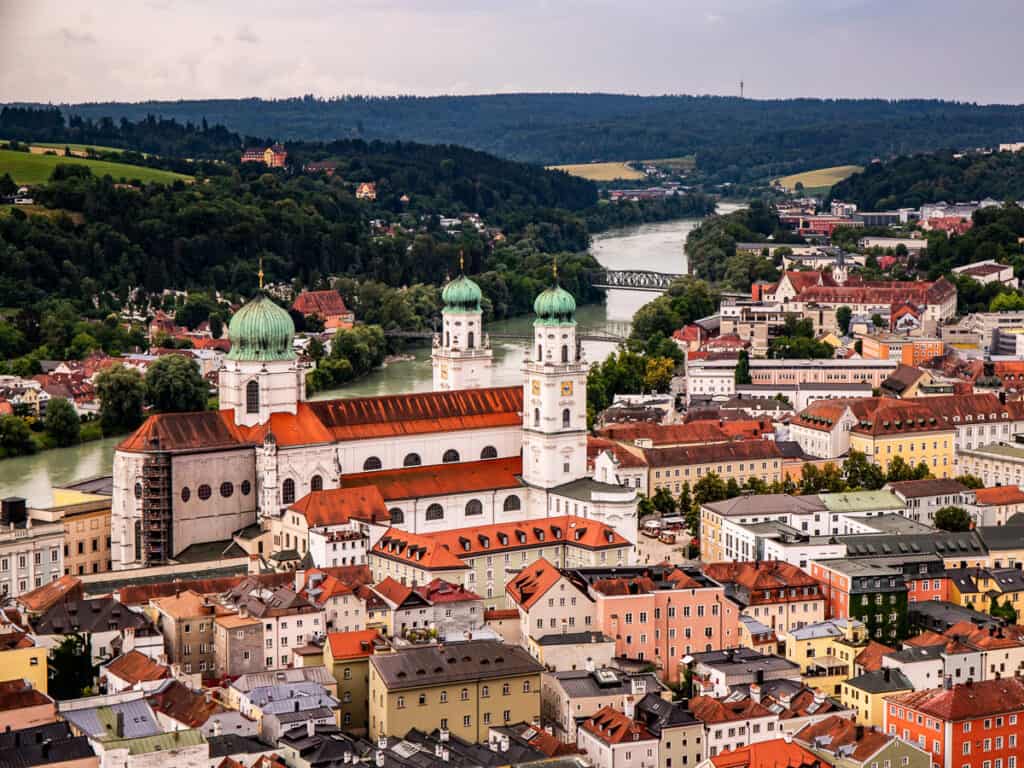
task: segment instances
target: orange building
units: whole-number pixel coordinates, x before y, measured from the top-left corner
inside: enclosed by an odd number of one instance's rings
[[[245,163],[254,162],[258,162],[262,163],[268,167],[283,167],[287,159],[287,152],[282,144],[275,144],[269,147],[250,147],[245,149],[241,158],[241,162]]]
[[[324,323],[325,330],[334,330],[342,328],[351,328],[354,323],[354,314],[346,305],[340,294],[334,290],[323,290],[319,291],[302,291],[293,303],[292,309],[307,317],[317,317]]]
[[[942,768],[1018,768],[1018,761],[1022,755],[1022,718],[1024,714],[1024,682],[1014,676],[981,682],[973,682],[899,694],[889,698],[885,713],[885,727],[889,733],[919,746],[930,753],[933,765]]]

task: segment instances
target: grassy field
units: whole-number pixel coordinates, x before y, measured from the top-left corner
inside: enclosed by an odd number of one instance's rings
[[[69,148],[73,155],[87,156],[87,149],[92,149],[98,152],[121,154],[124,149],[97,145],[75,144],[43,143],[34,143],[30,145],[30,149],[33,153],[44,154],[49,151],[55,151],[59,154],[63,154],[65,147]]]
[[[696,158],[692,155],[678,157],[644,160],[642,163],[657,166],[663,168],[669,168],[676,171],[680,171],[693,170],[696,166]]]
[[[645,174],[630,167],[624,162],[605,162],[603,163],[594,163],[550,166],[551,169],[564,171],[572,175],[584,178],[593,181],[633,180],[646,178]]]
[[[30,205],[4,205],[0,206],[0,216],[9,215],[13,210],[18,210],[29,216],[38,215],[54,218],[62,214],[69,216],[76,224],[80,224],[84,222],[84,217],[82,213],[68,211],[64,209],[55,209],[49,208],[36,204]]]
[[[776,182],[789,191],[793,191],[797,183],[801,183],[806,191],[827,189],[850,176],[863,170],[862,166],[846,165],[819,169],[795,174],[777,179]]]
[[[138,180],[145,182],[169,183],[178,180],[192,181],[192,177],[167,171],[139,166],[113,162],[18,152],[7,150],[0,150],[0,174],[9,173],[16,183],[29,185],[45,183],[50,177],[54,168],[60,163],[89,165],[94,175],[100,176],[109,175],[115,179]]]

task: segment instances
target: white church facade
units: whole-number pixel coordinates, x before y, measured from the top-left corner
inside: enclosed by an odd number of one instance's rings
[[[114,569],[128,569],[177,561],[187,549],[231,541],[243,529],[260,541],[261,555],[293,550],[305,556],[308,542],[283,541],[275,524],[305,494],[334,488],[376,485],[386,502],[392,527],[417,534],[567,515],[605,522],[635,544],[637,532],[636,490],[587,478],[586,381],[588,367],[577,340],[573,297],[555,284],[535,300],[534,342],[524,358],[522,387],[491,387],[492,357],[482,324],[479,286],[462,274],[444,287],[444,323],[433,349],[434,392],[321,401],[306,400],[303,370],[292,349],[294,326],[288,313],[262,294],[242,307],[229,322],[231,348],[219,377],[220,411],[152,415],[115,452],[111,531]],[[374,539],[388,530],[375,525]]]

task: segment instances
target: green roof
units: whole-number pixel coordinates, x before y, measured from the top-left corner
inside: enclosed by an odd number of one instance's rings
[[[575,325],[576,301],[569,292],[557,285],[553,285],[537,296],[534,303],[534,311],[537,317],[534,325]]]
[[[201,731],[194,729],[175,731],[145,737],[130,739],[104,741],[104,751],[126,748],[131,756],[146,754],[161,751],[168,751],[205,744],[206,740]]]
[[[258,361],[266,362],[296,359],[296,355],[292,347],[295,331],[294,323],[289,313],[265,295],[261,293],[238,310],[231,319],[227,330],[232,347],[226,356],[229,361]]]
[[[451,310],[456,311],[481,311],[482,292],[478,284],[463,274],[460,275],[446,284],[442,291],[442,299],[445,305],[445,311]]]
[[[903,509],[905,507],[891,491],[876,490],[874,491],[865,491],[819,494],[819,498],[829,511],[834,512],[850,513],[883,510]]]

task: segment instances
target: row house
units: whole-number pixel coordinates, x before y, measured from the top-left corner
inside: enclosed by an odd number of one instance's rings
[[[777,631],[788,632],[808,624],[815,624],[825,619],[825,599],[820,582],[792,564],[775,561],[712,563],[703,568],[704,575],[725,587],[727,597],[739,606],[742,614],[762,622]]]
[[[781,481],[783,457],[781,451],[773,440],[754,439],[712,444],[642,449],[643,457],[648,467],[648,487],[652,494],[660,489],[665,489],[675,495],[679,494],[684,483],[692,486],[705,476],[714,473],[727,482],[732,480],[741,485],[752,479],[756,479],[768,484]]]

